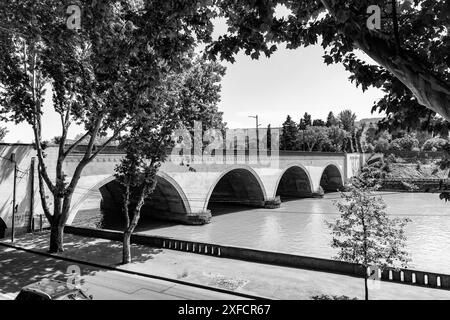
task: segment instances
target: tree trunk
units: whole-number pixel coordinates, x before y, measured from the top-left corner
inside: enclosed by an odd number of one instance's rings
[[[126,264],[132,262],[131,251],[131,243],[130,245],[131,236],[137,225],[139,221],[142,206],[143,206],[148,195],[152,193],[156,186],[156,170],[155,172],[154,179],[151,186],[144,186],[140,193],[139,199],[133,211],[133,217],[127,228],[125,228],[123,240],[123,263]],[[129,189],[127,189],[127,196],[129,196]],[[128,208],[124,211],[128,212]]]
[[[124,232],[123,239],[123,259],[122,263],[125,264],[127,264],[131,262],[131,235],[132,233],[127,230]]]
[[[123,253],[122,262],[123,264],[127,264],[131,262],[131,238],[132,230],[131,232],[129,231],[130,225],[129,207],[130,203],[130,186],[129,182],[126,186],[126,188],[125,192],[123,196],[123,210],[125,221],[125,225],[123,237]]]
[[[369,300],[368,287],[368,281],[367,272],[364,278],[365,286],[365,300]]]
[[[355,146],[354,148],[355,152],[360,152],[360,147],[357,135],[357,132],[354,128],[353,132],[352,137],[353,135],[354,146]]]
[[[389,71],[407,87],[409,88],[420,104],[444,117],[446,120],[450,120],[450,85],[433,75],[433,71],[425,67],[416,59],[405,55],[397,56],[394,54],[395,50],[381,40],[365,33],[365,37],[361,37],[360,39],[356,39],[355,44],[364,52],[378,63]]]
[[[49,253],[59,253],[63,252],[63,241],[64,229],[64,225],[60,225],[58,222],[54,222],[51,226],[50,241]]]
[[[64,241],[64,230],[69,214],[70,205],[72,194],[68,194],[63,198],[56,196],[54,198],[54,212],[51,221],[50,247],[49,250],[50,253],[59,253],[64,251],[63,247]]]
[[[147,197],[147,187],[144,187],[134,210],[133,211],[133,217],[129,225],[125,230],[124,232],[123,243],[123,263],[126,264],[131,262],[131,251],[130,244],[131,236],[139,221],[140,215],[140,211],[145,201],[146,195]]]
[[[408,87],[417,99],[420,104],[444,117],[445,119],[450,121],[450,84],[442,79],[431,70],[412,52],[406,50],[398,51],[395,41],[390,41],[385,39],[374,31],[370,31],[365,26],[361,26],[348,15],[348,7],[336,5],[336,1],[328,0],[321,0],[325,7],[341,25],[340,30],[345,35],[353,40],[355,45],[375,61],[391,73],[407,87]]]

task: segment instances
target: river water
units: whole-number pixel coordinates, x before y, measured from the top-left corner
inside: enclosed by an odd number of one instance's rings
[[[156,235],[196,241],[253,248],[258,249],[325,258],[331,258],[335,252],[330,246],[331,237],[325,221],[332,221],[338,217],[338,212],[334,203],[340,199],[338,193],[330,193],[319,199],[308,198],[283,202],[279,209],[260,209],[223,205],[212,206],[213,217],[211,223],[203,226],[190,226],[143,219],[136,231],[152,235]],[[387,211],[390,216],[408,218],[412,220],[406,228],[408,240],[407,244],[412,260],[409,268],[450,274],[450,205],[439,199],[438,194],[422,193],[402,193],[384,192],[380,193],[387,206]],[[110,228],[121,228],[117,225],[103,226]],[[94,212],[89,209],[89,216]]]

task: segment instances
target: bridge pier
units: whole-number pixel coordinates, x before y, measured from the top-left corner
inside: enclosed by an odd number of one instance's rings
[[[192,213],[183,214],[164,211],[153,211],[151,212],[147,211],[143,211],[143,214],[155,219],[163,221],[169,221],[189,225],[201,225],[206,224],[211,222],[212,215],[210,210],[204,210],[204,211]]]
[[[279,208],[281,205],[281,198],[278,196],[277,196],[273,198],[265,201],[264,206],[264,208],[268,209],[272,209]]]

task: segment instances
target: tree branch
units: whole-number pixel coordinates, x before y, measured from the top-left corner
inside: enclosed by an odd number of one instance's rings
[[[395,40],[396,44],[397,54],[400,54],[401,44],[400,46],[400,41],[399,28],[397,14],[397,0],[391,0],[392,10],[393,27]]]
[[[64,153],[64,158],[68,156],[85,138],[90,135],[90,131],[87,131],[86,133],[71,145],[69,147]]]
[[[398,55],[396,44],[379,35],[379,32],[369,30],[364,26],[362,27],[348,15],[343,14],[342,10],[347,10],[343,7],[335,7],[333,0],[321,0],[324,5],[331,15],[335,18],[339,25],[339,31],[354,41],[355,45],[380,65],[390,72],[408,88],[409,88],[420,104],[444,117],[446,120],[450,121],[450,84],[441,78],[427,66],[423,63],[423,59],[418,58],[414,53],[403,48]]]
[[[78,164],[75,170],[70,183],[66,190],[65,189],[66,196],[72,194],[78,182],[81,175],[82,171],[87,164],[91,161],[91,155],[95,139],[97,136],[98,132],[100,128],[103,117],[100,117],[100,118],[96,120],[94,128],[91,133],[91,136],[86,150],[84,155],[82,159]]]
[[[115,140],[118,136],[125,128],[127,126],[138,116],[135,115],[118,128],[113,135],[100,147],[98,148],[97,149],[92,156],[91,156],[89,161],[93,160],[96,156],[106,148],[111,142]]]
[[[36,53],[34,53],[33,63],[32,82],[32,87],[33,111],[33,115],[32,117],[33,121],[33,125],[32,125],[35,138],[35,141],[38,159],[38,165],[41,171],[41,175],[51,192],[54,194],[55,188],[50,179],[47,172],[44,161],[44,156],[42,151],[41,138],[41,114],[40,99],[41,98],[37,99],[36,94],[36,72],[35,68],[36,58]]]
[[[67,137],[70,120],[69,122],[70,116],[71,106],[69,105],[66,111],[66,115],[63,115],[62,108],[60,114],[61,118],[62,130],[62,135],[60,138],[59,145],[57,162],[56,169],[56,176],[57,180],[56,187],[63,189],[64,187],[64,178],[62,168],[65,157],[64,147]]]
[[[53,216],[52,216],[48,207],[45,191],[45,188],[41,172],[39,165],[38,167],[38,176],[39,190],[42,206],[44,213],[46,217],[50,224],[54,223],[53,222]]]

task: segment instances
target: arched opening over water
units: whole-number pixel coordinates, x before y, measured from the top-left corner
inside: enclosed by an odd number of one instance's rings
[[[281,199],[286,199],[301,198],[310,197],[312,194],[311,180],[306,170],[299,166],[292,166],[285,171],[282,175],[279,181],[277,186],[276,195],[281,197]]]
[[[256,174],[252,170],[244,168],[237,168],[229,171],[220,177],[216,183],[208,199],[207,208],[211,210],[212,215],[234,211],[239,211],[239,207],[248,206],[263,207],[265,199],[265,192],[262,184]]]
[[[2,218],[0,218],[0,239],[3,239],[5,236],[7,227],[6,224]]]
[[[326,167],[322,174],[320,182],[320,186],[322,187],[325,192],[335,192],[342,189],[343,187],[343,178],[340,171],[335,165],[331,164],[327,166]]]
[[[97,227],[122,230],[125,222],[123,214],[123,196],[124,192],[123,188],[117,180],[111,179],[107,179],[108,182],[95,187],[88,195],[86,201],[87,205],[81,206],[72,224],[75,225],[88,225],[92,227]],[[184,215],[190,212],[189,204],[184,193],[174,180],[162,173],[157,175],[157,182],[156,189],[146,201],[141,210],[141,215],[138,228],[151,227],[154,220],[172,220],[175,216]]]

